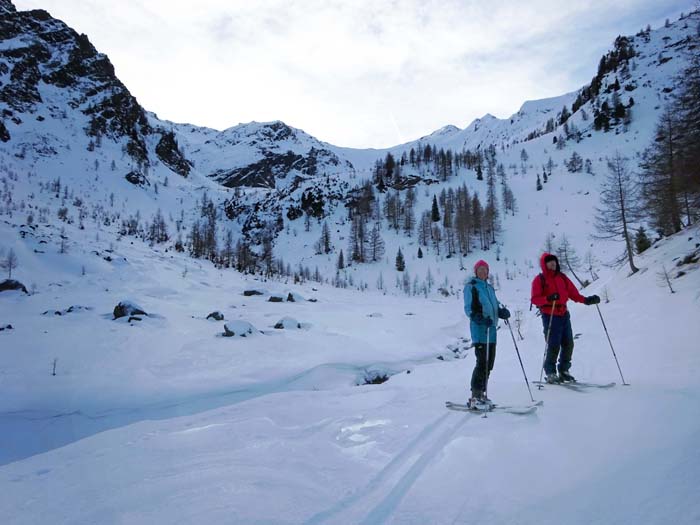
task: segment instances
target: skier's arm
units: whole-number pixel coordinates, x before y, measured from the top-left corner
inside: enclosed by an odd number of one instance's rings
[[[564,276],[565,278],[566,285],[569,298],[576,302],[581,303],[585,303],[586,299],[583,295],[582,296],[573,283],[568,277]]]
[[[479,292],[470,280],[465,286],[463,294],[464,296],[464,306],[465,314],[472,320],[479,323],[479,320],[483,319],[483,309],[479,297]]]

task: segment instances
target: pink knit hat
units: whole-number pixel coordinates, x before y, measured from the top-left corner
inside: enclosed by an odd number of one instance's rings
[[[489,270],[489,266],[487,262],[483,260],[480,260],[476,262],[474,266],[474,273],[476,274],[478,268],[483,266],[484,267],[488,270]]]

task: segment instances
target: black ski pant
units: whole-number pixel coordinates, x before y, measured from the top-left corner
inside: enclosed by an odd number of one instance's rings
[[[567,311],[564,316],[558,315],[551,316],[547,314],[542,314],[542,319],[545,338],[546,338],[551,319],[551,327],[544,365],[544,370],[546,374],[552,374],[556,373],[558,368],[559,373],[566,372],[570,369],[574,345],[574,341],[569,312]]]
[[[487,380],[494,366],[496,351],[496,343],[488,343],[488,369],[487,366],[487,348],[485,343],[475,343],[474,347],[476,356],[476,363],[472,374],[471,383],[471,391],[474,396],[478,396],[486,391]]]

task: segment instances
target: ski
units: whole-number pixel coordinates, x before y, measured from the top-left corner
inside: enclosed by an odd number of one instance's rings
[[[607,389],[614,387],[616,384],[615,382],[605,383],[596,383],[576,381],[564,382],[552,383],[548,383],[545,381],[534,381],[531,383],[538,385],[539,388],[550,385],[554,386],[558,386],[567,387],[573,390],[580,390],[588,388]]]
[[[499,411],[519,415],[526,415],[536,412],[537,408],[543,405],[543,401],[537,401],[537,402],[525,405],[505,405],[493,404],[490,408],[486,409],[471,408],[465,404],[455,403],[447,400],[446,407],[451,410],[474,413],[479,413]]]

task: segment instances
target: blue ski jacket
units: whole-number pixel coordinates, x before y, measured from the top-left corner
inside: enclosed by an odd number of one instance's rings
[[[474,277],[465,284],[463,295],[464,299],[464,310],[470,321],[470,330],[473,343],[487,343],[487,335],[489,343],[496,343],[497,338],[496,333],[498,318],[498,313],[499,303],[494,289],[487,281]],[[479,317],[479,313],[484,318],[490,318],[493,323],[488,329],[482,324],[478,324],[474,319]]]

